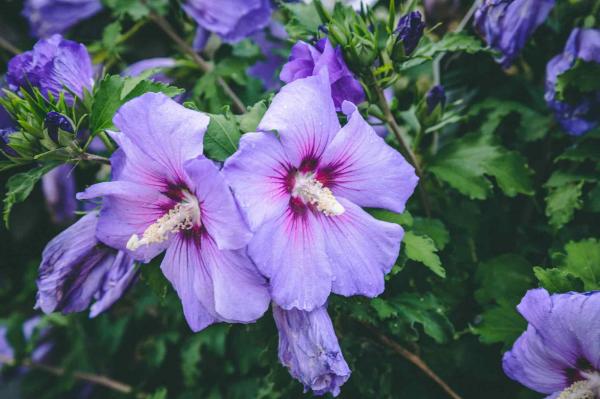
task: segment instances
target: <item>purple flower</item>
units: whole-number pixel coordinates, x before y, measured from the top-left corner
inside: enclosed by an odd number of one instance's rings
[[[35,37],[42,38],[47,37],[53,34],[64,32],[81,21],[94,15],[102,9],[102,5],[100,0],[26,0],[23,15],[29,22],[30,28],[32,33]]]
[[[94,74],[90,57],[84,45],[68,40],[57,34],[37,42],[32,50],[16,56],[9,61],[6,79],[10,89],[16,91],[21,87],[27,88],[31,86],[39,88],[43,95],[51,93],[56,99],[62,91],[68,103],[74,103],[73,95],[82,98],[85,90],[91,91],[94,81]]]
[[[255,234],[249,245],[249,253],[261,272],[270,279],[271,294],[275,302],[285,309],[296,308],[309,311],[324,304],[330,292],[348,296],[357,294],[375,296],[384,290],[384,274],[389,272],[397,257],[403,232],[399,225],[378,221],[362,210],[360,206],[383,208],[402,213],[406,201],[412,193],[418,180],[413,169],[399,153],[385,143],[364,120],[353,104],[345,102],[343,107],[348,115],[348,125],[340,127],[330,92],[330,86],[326,70],[318,75],[301,79],[287,85],[277,94],[258,127],[259,132],[246,134],[242,137],[238,151],[225,162],[224,170]]]
[[[583,134],[597,126],[599,121],[600,103],[600,90],[583,94],[579,97],[576,103],[556,99],[556,86],[559,76],[573,67],[577,60],[593,63],[600,63],[600,30],[575,28],[571,33],[562,54],[556,56],[547,63],[546,73],[545,98],[548,105],[555,113],[556,118],[563,128],[570,134],[578,136]]]
[[[10,144],[10,136],[17,131],[13,128],[0,128],[0,150],[9,156],[14,157],[18,157],[19,155],[14,149],[10,147],[9,142]]]
[[[276,74],[277,70],[284,64],[285,58],[277,53],[284,48],[284,40],[288,37],[284,27],[277,22],[273,22],[270,26],[268,32],[260,31],[256,33],[252,36],[252,40],[258,45],[265,59],[257,62],[247,70],[249,75],[261,80],[267,90],[277,90],[281,85],[279,78]]]
[[[188,0],[182,6],[186,13],[198,23],[201,34],[203,34],[202,30],[217,33],[225,42],[237,42],[266,27],[269,23],[272,11],[270,0],[222,0],[218,1],[210,0]],[[204,41],[202,39],[198,39],[198,42]],[[201,46],[197,42],[195,46]]]
[[[546,19],[555,4],[555,0],[485,0],[476,11],[474,19],[474,25],[476,29],[485,39],[488,45],[502,54],[497,60],[505,69],[509,67],[524,47],[526,42],[533,33]]]
[[[269,293],[265,282],[247,256],[245,247],[252,236],[223,177],[213,162],[202,156],[203,139],[209,120],[206,115],[185,108],[162,94],[147,93],[124,104],[114,117],[114,124],[121,130],[110,134],[121,147],[112,155],[113,178],[111,182],[96,184],[78,196],[81,200],[104,196],[97,233],[100,240],[113,247],[128,251],[135,259],[147,262],[167,249],[160,268],[181,297],[185,316],[191,328],[196,332],[217,321],[240,322],[253,322],[265,312],[269,303]]]
[[[91,314],[92,317],[111,306],[126,290],[131,284],[137,273],[132,259],[126,254],[115,250],[99,243],[96,237],[96,232],[98,217],[98,212],[92,212],[87,214],[48,243],[43,252],[37,283],[38,290],[36,308],[40,308],[45,313],[59,311],[66,313],[83,311],[88,307],[91,301],[95,299]]]
[[[340,388],[350,377],[351,372],[342,354],[331,320],[324,307],[320,307],[310,312],[298,310],[284,310],[273,304],[273,314],[279,333],[279,361],[289,369],[291,375],[304,384],[305,392],[310,388],[315,395],[323,395],[327,393],[337,396],[340,392]]]
[[[436,85],[430,89],[426,95],[426,102],[429,115],[434,111],[437,106],[439,105],[443,108],[445,104],[446,100],[446,96],[444,88],[442,85]]]
[[[152,80],[168,84],[174,81],[163,72],[164,69],[169,69],[175,67],[176,61],[172,58],[151,58],[149,59],[141,60],[127,67],[122,73],[123,76],[131,76],[133,77],[138,76],[150,70],[158,70],[151,77]]]
[[[39,362],[43,360],[53,347],[52,342],[44,342],[44,338],[48,336],[49,330],[47,327],[39,331],[39,339],[37,344],[31,354],[31,359],[35,362]],[[7,338],[8,329],[4,326],[0,326],[0,355],[10,359],[14,358],[14,351]],[[23,323],[22,328],[23,336],[28,343],[32,339],[34,331],[38,327],[41,320],[40,316],[35,316],[28,319]],[[2,368],[2,362],[0,362],[0,371]]]
[[[318,75],[321,70],[326,69],[328,73],[331,87],[330,91],[335,105],[336,110],[340,111],[343,101],[349,101],[357,105],[365,100],[365,95],[362,87],[359,81],[355,79],[352,73],[348,68],[344,61],[340,46],[334,49],[327,38],[323,38],[317,42],[314,47],[307,43],[300,41],[293,46],[288,62],[284,65],[280,75],[280,79],[287,83],[310,76]]]
[[[73,166],[68,164],[63,164],[51,170],[42,177],[42,190],[45,197],[47,207],[53,222],[59,224],[63,224],[73,220],[77,209],[77,202],[75,196],[75,182]]]
[[[600,292],[555,294],[551,296],[545,289],[535,289],[527,292],[517,308],[529,324],[527,330],[518,338],[513,347],[503,358],[503,369],[508,376],[531,389],[544,394],[552,394],[547,398],[598,398],[600,393]]]
[[[405,55],[410,55],[416,48],[423,34],[425,23],[422,19],[422,14],[418,11],[413,11],[400,18],[398,25],[395,31],[397,35],[397,39],[403,43]]]

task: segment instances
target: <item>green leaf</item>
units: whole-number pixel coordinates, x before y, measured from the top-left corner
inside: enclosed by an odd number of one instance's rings
[[[566,270],[558,268],[551,268],[547,269],[537,266],[533,268],[533,270],[536,277],[539,281],[541,285],[551,293],[560,293],[572,291],[583,291],[583,282]]]
[[[247,112],[242,115],[237,117],[241,131],[244,133],[255,132],[257,127],[259,123],[266,111],[267,107],[265,101],[260,101],[252,106]]]
[[[597,78],[600,73],[600,66],[594,62],[588,62],[578,59],[572,67],[557,77],[556,86],[556,98],[561,101],[574,99],[578,97],[582,94],[593,92],[600,90],[600,82]]]
[[[376,312],[378,317],[383,320],[395,317],[398,315],[396,308],[392,304],[385,300],[381,298],[375,298],[370,301],[370,304]]]
[[[151,289],[158,297],[161,301],[165,299],[169,289],[169,283],[164,276],[157,264],[149,264],[141,266],[141,278]]]
[[[218,114],[210,115],[210,121],[204,139],[204,149],[208,157],[219,161],[223,161],[231,155],[237,150],[241,134],[239,127],[234,116],[228,110],[224,115]]]
[[[583,205],[582,196],[583,181],[566,184],[549,189],[548,194],[545,199],[546,203],[546,215],[548,216],[550,225],[557,229],[560,228],[572,220],[575,211],[581,209]]]
[[[388,300],[389,305],[395,307],[397,314],[397,318],[394,318],[393,323],[403,320],[407,322],[415,334],[416,332],[414,325],[418,324],[422,325],[424,332],[438,343],[445,343],[454,333],[454,327],[445,314],[445,309],[436,297],[430,293],[422,296],[409,293],[405,293]]]
[[[530,263],[524,258],[516,254],[503,254],[480,264],[477,269],[476,277],[481,287],[475,293],[475,299],[482,305],[504,302],[515,305],[519,302],[524,292],[528,290],[533,284],[534,280],[531,270]]]
[[[301,2],[296,3],[280,2],[279,4],[288,16],[288,22],[286,25],[286,30],[291,38],[301,38],[314,35],[318,30],[320,25],[322,24],[321,19],[314,5]]]
[[[413,232],[419,235],[423,235],[428,236],[433,240],[438,250],[443,250],[450,240],[450,236],[448,231],[442,221],[436,219],[416,217],[414,219]]]
[[[147,399],[167,399],[168,397],[168,393],[167,388],[163,387],[156,389],[151,395],[147,396]]]
[[[563,262],[563,268],[571,274],[582,280],[586,291],[596,290],[600,289],[600,243],[597,239],[591,238],[577,242],[569,242],[565,247],[566,256]]]
[[[117,110],[122,104],[121,97],[121,93],[124,84],[123,79],[117,75],[109,75],[98,83],[94,96],[90,118],[90,128],[93,135],[101,131],[113,127],[112,119]]]
[[[426,236],[417,235],[410,231],[405,233],[403,241],[405,245],[405,251],[408,258],[415,261],[422,263],[437,275],[443,278],[446,276],[446,270],[442,267],[440,258],[437,254],[437,249],[433,240]]]
[[[513,343],[523,332],[527,328],[527,323],[519,314],[513,305],[504,303],[485,311],[482,315],[482,320],[481,324],[474,328],[474,332],[479,335],[481,342],[488,344],[503,342],[506,349],[510,347]]]
[[[148,16],[151,11],[155,11],[163,15],[168,6],[168,0],[148,0],[144,1],[134,0],[103,0],[104,5],[109,8],[112,9],[115,14],[120,17],[127,15],[136,21]]]
[[[412,55],[410,59],[396,66],[397,69],[401,71],[420,65],[430,60],[440,53],[451,52],[460,52],[472,54],[482,51],[490,51],[482,43],[479,39],[462,31],[461,33],[451,33],[447,34],[440,40],[436,42],[431,42],[421,46]]]
[[[475,135],[471,134],[453,141],[442,149],[432,161],[429,170],[439,178],[443,180],[463,194],[473,199],[486,199],[491,192],[492,184],[485,175],[495,176],[498,184],[507,196],[514,196],[518,193],[529,195],[533,194],[532,172],[528,167],[523,157],[492,142],[492,137]]]
[[[411,227],[413,224],[413,217],[407,210],[401,214],[381,209],[370,208],[372,209],[367,209],[368,213],[377,219],[387,222],[394,223],[400,225],[404,227]]]
[[[56,163],[50,163],[35,168],[28,171],[12,175],[8,180],[6,184],[6,194],[4,200],[3,219],[6,226],[8,229],[10,214],[13,206],[26,200],[32,191],[35,185],[45,173],[56,167]]]

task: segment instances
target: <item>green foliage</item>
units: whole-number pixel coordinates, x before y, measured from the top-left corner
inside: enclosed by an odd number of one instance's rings
[[[591,62],[586,62],[578,59],[572,67],[557,77],[556,86],[556,98],[559,100],[575,100],[577,96],[583,93],[588,93],[596,91],[600,89],[600,84],[598,81],[597,77],[600,72],[600,67],[598,64]]]
[[[437,254],[437,249],[433,240],[426,236],[419,236],[410,231],[405,233],[403,241],[405,246],[405,251],[408,258],[421,263],[428,267],[429,269],[442,278],[446,276],[446,270],[442,267],[440,258]]]
[[[210,157],[216,160],[223,161],[231,155],[237,150],[241,134],[239,125],[235,117],[227,110],[225,114],[217,114],[210,115],[210,122],[204,137],[204,145],[205,153]]]
[[[152,12],[156,12],[163,15],[166,11],[169,3],[168,0],[148,0],[144,1],[130,0],[102,0],[104,5],[113,11],[114,14],[120,17],[128,16],[134,20],[139,20],[147,16]]]

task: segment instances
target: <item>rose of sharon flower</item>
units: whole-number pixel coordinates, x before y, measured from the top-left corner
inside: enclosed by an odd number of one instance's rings
[[[38,289],[36,307],[47,313],[58,311],[65,313],[78,312],[87,309],[91,301],[95,300],[89,316],[94,317],[114,304],[130,286],[137,275],[133,260],[125,253],[108,247],[98,242],[96,235],[98,212],[91,212],[80,219],[49,242],[43,252],[37,283]]]
[[[42,38],[47,37],[53,34],[64,32],[81,21],[94,15],[102,9],[102,5],[100,0],[26,0],[23,15],[29,22],[30,28],[32,33],[35,37]]]
[[[113,181],[95,184],[79,195],[79,199],[105,197],[98,224],[97,237],[105,244],[128,252],[137,260],[147,262],[166,250],[161,268],[180,296],[185,316],[191,328],[196,332],[217,321],[238,322],[253,322],[266,311],[270,299],[266,284],[246,254],[246,246],[252,235],[245,222],[224,179],[213,162],[202,156],[203,139],[209,120],[206,115],[185,108],[162,94],[147,93],[124,104],[114,117],[114,124],[121,131],[109,133],[121,147],[112,155]]]
[[[288,83],[310,76],[317,75],[323,69],[327,70],[331,87],[331,92],[336,110],[340,111],[343,101],[349,101],[357,105],[365,100],[365,95],[362,86],[345,64],[340,46],[334,49],[327,38],[323,38],[313,46],[307,43],[300,41],[292,47],[290,56],[288,62],[284,65],[280,74],[280,78],[283,82]]]
[[[559,75],[568,71],[579,60],[586,62],[600,64],[600,30],[576,28],[571,32],[563,53],[550,60],[546,70],[546,83],[545,98],[548,105],[555,113],[556,118],[561,125],[570,135],[582,135],[597,126],[600,121],[600,91],[593,91],[579,95],[576,103],[556,99],[556,86]]]
[[[195,47],[204,47],[199,43],[206,41],[199,37],[206,37],[205,31],[217,33],[225,42],[236,42],[266,27],[269,23],[272,11],[270,0],[188,0],[182,6],[185,12],[198,23],[199,27]]]
[[[551,296],[545,289],[535,289],[527,292],[517,308],[529,324],[527,330],[518,338],[513,347],[503,358],[503,369],[508,376],[535,391],[550,395],[546,399],[592,399],[600,397],[600,303],[600,292],[555,294]]]
[[[72,104],[74,100],[72,93],[81,98],[86,90],[91,91],[94,83],[94,73],[90,57],[84,45],[68,40],[63,39],[60,35],[56,34],[49,38],[37,42],[31,50],[16,56],[9,61],[6,79],[10,89],[15,92],[21,88],[38,87],[43,96],[51,93],[56,99],[62,91],[67,102]]]
[[[555,0],[484,0],[476,11],[474,18],[474,25],[476,29],[484,38],[489,46],[501,53],[497,60],[504,68],[508,68],[519,54],[534,31],[545,21],[555,4]]]
[[[224,171],[255,234],[249,245],[249,253],[261,272],[270,279],[271,294],[275,302],[285,309],[295,308],[310,311],[324,304],[330,292],[348,296],[357,294],[371,296],[379,295],[384,290],[384,275],[389,272],[398,254],[403,231],[399,225],[379,221],[362,210],[360,206],[384,208],[401,213],[418,180],[413,169],[398,152],[384,142],[364,120],[352,103],[343,103],[349,119],[345,127],[340,127],[331,95],[327,70],[318,75],[302,79],[287,85],[276,95],[258,127],[259,132],[246,134],[242,137],[238,151],[225,162]]]
[[[42,189],[46,201],[46,205],[53,222],[59,224],[65,223],[71,221],[75,216],[75,212],[77,209],[77,202],[75,197],[76,187],[73,166],[68,164],[63,164],[51,170],[42,177]]]
[[[306,390],[311,389],[315,395],[323,395],[327,393],[337,396],[340,392],[340,387],[348,380],[351,372],[342,354],[331,320],[324,307],[320,307],[310,312],[301,311],[295,309],[287,311],[273,304],[273,314],[279,333],[279,361],[289,369],[291,375],[302,383]]]

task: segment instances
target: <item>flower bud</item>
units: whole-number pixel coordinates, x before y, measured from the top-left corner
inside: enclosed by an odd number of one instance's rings
[[[444,107],[446,100],[446,96],[444,88],[442,85],[436,85],[430,89],[426,95],[426,102],[427,106],[428,114],[431,114],[439,104],[442,109]]]
[[[10,147],[9,142],[10,136],[17,131],[11,128],[7,128],[5,129],[0,129],[0,150],[9,156],[14,157],[19,157],[18,153],[12,148]]]
[[[60,142],[59,141],[58,133],[60,129],[67,132],[72,133],[74,132],[72,125],[69,119],[65,116],[55,111],[52,111],[47,114],[45,119],[44,124],[48,132],[49,137],[56,143]]]
[[[425,24],[419,11],[413,11],[400,18],[395,32],[397,35],[397,43],[402,43],[405,56],[406,55],[410,55],[416,48],[423,34]]]

